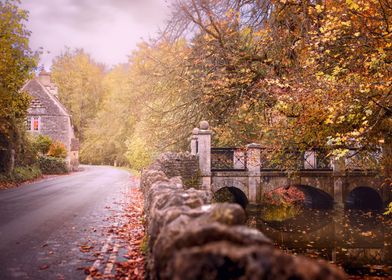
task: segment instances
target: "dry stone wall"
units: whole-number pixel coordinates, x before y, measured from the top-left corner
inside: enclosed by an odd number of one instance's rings
[[[152,167],[161,170],[169,178],[180,176],[185,188],[189,188],[193,187],[196,188],[200,187],[199,173],[199,166],[197,156],[193,155],[189,153],[172,153],[168,152],[161,155],[155,162]]]
[[[237,204],[222,203],[211,204],[212,195],[208,191],[185,187],[182,179],[179,175],[189,176],[193,166],[189,161],[195,159],[189,154],[163,154],[163,155],[147,169],[142,172],[141,187],[144,194],[148,241],[147,261],[146,265],[147,279],[172,279],[176,280],[209,279],[345,279],[346,275],[340,270],[324,261],[315,261],[304,257],[288,255],[274,248],[272,242],[259,231],[245,226],[246,215],[243,209]]]

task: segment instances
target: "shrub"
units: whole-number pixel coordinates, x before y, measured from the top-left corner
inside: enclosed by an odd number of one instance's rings
[[[278,206],[284,206],[299,205],[303,203],[305,199],[305,195],[302,191],[295,187],[281,187],[266,193],[264,193],[263,200],[264,203],[273,205]]]
[[[16,154],[15,161],[15,165],[18,166],[32,166],[37,163],[38,154],[37,149],[35,143],[35,138],[31,135],[26,134],[28,133],[23,133],[21,136],[21,142],[19,147],[19,151]]]
[[[20,183],[26,181],[32,180],[38,178],[42,175],[40,170],[38,166],[34,165],[32,166],[17,167],[8,175],[0,174],[0,183]]]
[[[60,158],[66,158],[67,154],[67,151],[65,145],[59,141],[55,141],[50,145],[49,150],[47,154],[47,156],[51,157]]]
[[[68,173],[68,171],[66,163],[64,159],[55,157],[46,156],[42,156],[40,157],[39,158],[39,166],[43,174],[61,174]]]
[[[51,138],[48,136],[40,135],[35,138],[35,146],[38,152],[44,155],[48,153],[51,146],[53,142]]]
[[[133,169],[140,170],[145,167],[149,165],[152,161],[154,152],[153,147],[149,147],[142,138],[136,137],[138,136],[133,136],[132,138],[127,140],[126,143],[128,149],[126,153],[126,156],[130,164]]]
[[[12,173],[13,178],[14,176],[14,181],[19,182],[21,182],[38,178],[39,177],[42,175],[40,170],[38,166],[27,166],[25,167],[16,167]]]

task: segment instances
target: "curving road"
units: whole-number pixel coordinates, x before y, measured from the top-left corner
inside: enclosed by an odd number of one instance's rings
[[[83,268],[91,266],[95,258],[92,252],[100,248],[107,238],[107,233],[113,222],[113,215],[121,211],[121,203],[124,203],[125,194],[131,186],[130,173],[124,170],[108,167],[85,166],[83,171],[64,176],[57,177],[26,185],[13,189],[0,191],[0,279],[86,279]],[[86,250],[80,250],[84,244]]]

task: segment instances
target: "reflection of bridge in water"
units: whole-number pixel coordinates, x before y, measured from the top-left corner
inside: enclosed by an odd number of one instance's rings
[[[319,152],[315,151],[308,151],[298,157],[301,167],[294,178],[290,178],[286,171],[278,169],[267,161],[268,152],[257,144],[248,144],[245,149],[231,148],[211,148],[211,133],[207,122],[201,122],[200,128],[194,129],[191,140],[191,153],[198,156],[203,188],[211,190],[215,193],[224,188],[228,189],[240,204],[261,202],[263,193],[268,192],[280,187],[294,186],[303,189],[307,195],[307,202],[311,204],[322,202],[326,204],[330,203],[340,208],[344,206],[356,208],[365,207],[373,208],[382,207],[392,199],[390,190],[383,185],[384,179],[375,172],[368,170],[347,170],[346,165],[349,160],[343,158],[329,162],[318,156]]]
[[[347,268],[362,269],[367,265],[386,266],[392,265],[392,237],[387,226],[376,219],[374,213],[366,215],[361,212],[326,211],[305,210],[303,215],[282,222],[270,221],[264,221],[260,213],[260,207],[254,206],[249,206],[248,211],[250,218],[250,225],[259,229],[274,241],[280,247],[284,250],[315,257],[321,257],[325,259],[342,265]]]

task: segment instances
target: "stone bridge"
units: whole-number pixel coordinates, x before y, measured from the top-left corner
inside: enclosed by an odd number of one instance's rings
[[[346,166],[349,160],[343,158],[326,163],[317,158],[317,151],[306,152],[302,157],[302,168],[293,176],[289,176],[287,171],[267,166],[266,161],[263,157],[264,152],[261,146],[257,144],[248,144],[245,149],[231,148],[211,148],[211,141],[212,133],[207,122],[200,122],[200,128],[193,129],[191,140],[191,153],[198,156],[203,188],[208,189],[215,193],[224,188],[229,190],[240,204],[255,203],[260,203],[264,192],[268,192],[280,187],[296,187],[302,189],[306,195],[305,201],[312,205],[317,201],[322,203],[325,207],[331,206],[340,207],[359,207],[370,204],[382,207],[392,199],[390,190],[383,184],[385,179],[373,170],[348,170]]]

